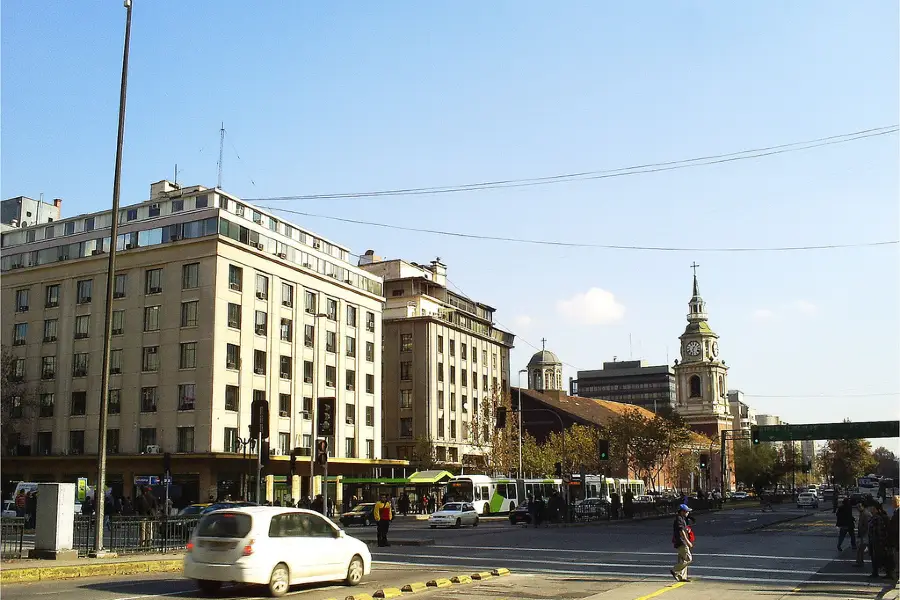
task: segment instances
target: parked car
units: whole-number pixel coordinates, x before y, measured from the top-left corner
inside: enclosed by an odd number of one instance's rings
[[[604,519],[608,517],[609,510],[609,506],[604,498],[588,498],[574,507],[574,513],[576,518],[583,519],[597,518]]]
[[[734,500],[744,500],[749,498],[749,494],[747,492],[743,491],[737,491],[732,494],[731,498]]]
[[[295,584],[343,580],[347,585],[356,586],[371,572],[371,555],[366,544],[348,535],[327,518],[314,511],[286,507],[248,506],[210,512],[201,518],[187,546],[184,561],[184,576],[196,581],[202,592],[215,594],[224,582],[238,582],[268,586],[269,593],[276,597],[282,596]]]
[[[2,514],[2,518],[12,517],[16,517],[17,513],[15,503],[13,500],[3,501]]]
[[[797,507],[800,508],[808,507],[813,508],[818,508],[819,503],[817,495],[808,492],[804,492],[799,494],[797,500]]]
[[[181,509],[177,514],[179,516],[191,516],[200,515],[205,509],[211,505],[211,503],[200,503],[196,504],[192,504]]]
[[[513,510],[509,512],[509,520],[512,525],[516,525],[519,523],[523,523],[530,524],[532,520],[529,510],[529,504],[527,500],[523,500],[523,502]]]
[[[351,510],[341,514],[340,519],[341,526],[347,526],[356,524],[366,526],[375,525],[374,512],[375,503],[364,503],[358,505]]]
[[[640,504],[653,504],[655,501],[653,496],[649,495],[639,495],[635,496],[633,502]]]
[[[451,526],[459,528],[463,525],[470,525],[477,528],[479,521],[479,517],[474,507],[471,503],[463,502],[455,502],[445,504],[437,511],[429,516],[429,527],[434,528],[441,526]]]

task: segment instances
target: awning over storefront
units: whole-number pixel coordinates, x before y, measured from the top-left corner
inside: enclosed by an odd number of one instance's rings
[[[427,484],[437,484],[445,482],[455,476],[448,471],[432,470],[427,470],[414,473],[408,479],[408,483],[412,485]]]

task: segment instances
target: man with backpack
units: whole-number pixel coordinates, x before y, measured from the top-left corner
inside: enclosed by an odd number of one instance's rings
[[[670,573],[676,581],[685,582],[691,581],[688,577],[688,567],[693,561],[691,549],[693,548],[694,536],[692,529],[687,523],[688,515],[691,509],[685,504],[681,504],[674,520],[672,542],[677,551],[678,560],[675,566],[670,571]]]

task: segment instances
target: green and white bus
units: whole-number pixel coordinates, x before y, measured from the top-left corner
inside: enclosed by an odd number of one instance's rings
[[[454,500],[471,502],[479,514],[486,515],[493,513],[506,513],[514,509],[530,496],[547,498],[554,492],[563,493],[561,479],[521,479],[497,477],[491,477],[484,475],[461,475],[453,478],[448,482],[446,497],[447,501]]]
[[[621,500],[627,490],[631,491],[634,497],[645,495],[645,483],[641,480],[637,479],[609,478],[597,475],[586,475],[585,479],[584,498],[599,498],[604,499],[608,502],[611,502],[612,493],[615,492],[619,494]],[[573,479],[580,479],[580,476],[574,476]]]

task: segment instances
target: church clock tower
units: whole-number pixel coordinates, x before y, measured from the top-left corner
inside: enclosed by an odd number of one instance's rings
[[[722,430],[731,428],[732,419],[727,396],[727,368],[720,358],[719,337],[709,326],[705,303],[700,294],[696,271],[698,265],[694,262],[693,292],[689,305],[688,324],[680,337],[681,359],[675,366],[677,410],[691,428],[699,433],[718,439]]]

